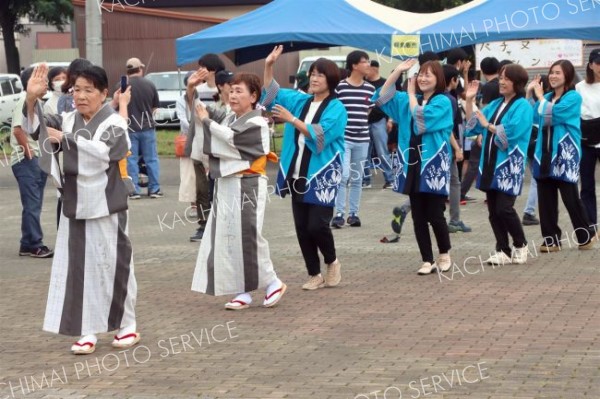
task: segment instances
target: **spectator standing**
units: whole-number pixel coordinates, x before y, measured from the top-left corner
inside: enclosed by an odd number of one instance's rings
[[[157,150],[155,123],[153,116],[154,112],[159,106],[159,101],[157,89],[152,82],[143,77],[145,66],[138,58],[130,58],[126,63],[126,70],[128,78],[128,84],[131,88],[131,100],[128,105],[129,127],[129,136],[131,143],[131,153],[127,159],[127,166],[128,174],[133,180],[135,192],[130,195],[130,199],[137,199],[141,198],[139,182],[139,167],[138,162],[140,153],[145,162],[148,178],[148,194],[150,198],[160,198],[164,195],[160,189],[159,179],[160,167]]]
[[[363,188],[369,188],[371,185],[371,169],[375,169],[378,167],[382,170],[385,182],[383,189],[391,189],[393,185],[393,179],[391,157],[387,145],[388,139],[388,135],[391,130],[392,121],[376,106],[371,109],[371,111],[368,116],[370,139],[367,154],[367,160],[364,171]],[[381,77],[379,71],[379,62],[373,59],[370,63],[371,68],[366,78],[367,82],[374,86],[375,89],[382,87],[385,82],[385,78]],[[373,149],[376,155],[375,162],[372,159]]]
[[[335,90],[336,95],[345,107],[348,114],[348,119],[345,132],[345,151],[342,170],[342,179],[336,199],[336,215],[332,220],[331,225],[336,228],[343,228],[347,198],[349,203],[349,210],[346,222],[353,227],[361,227],[361,221],[359,217],[360,202],[362,191],[362,182],[369,143],[369,135],[368,114],[374,105],[370,100],[376,90],[372,85],[364,80],[370,69],[369,55],[363,51],[357,50],[348,54],[346,61],[346,68],[349,73],[348,77],[340,82]]]
[[[23,93],[13,112],[11,127],[10,145],[12,149],[11,156],[11,167],[18,184],[22,207],[21,226],[21,234],[19,256],[29,256],[37,258],[47,258],[53,256],[53,251],[44,245],[42,228],[40,220],[47,175],[39,166],[40,149],[38,142],[32,139],[23,128],[23,108],[26,98],[25,93]],[[34,68],[27,68],[21,74],[21,79],[25,92]],[[45,92],[40,92],[39,100],[44,96]]]
[[[49,70],[48,77],[48,85],[51,92],[51,96],[44,105],[44,114],[54,114],[58,113],[58,102],[62,94],[62,87],[65,82],[67,77],[66,73],[66,69],[61,67],[55,67]]]

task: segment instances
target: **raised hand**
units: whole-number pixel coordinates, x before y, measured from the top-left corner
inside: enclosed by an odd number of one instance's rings
[[[203,68],[200,68],[191,75],[188,79],[187,87],[189,88],[193,88],[206,81],[207,77],[208,79],[209,72],[206,68],[202,67]]]
[[[465,98],[470,101],[474,99],[479,91],[480,81],[476,80],[471,80],[467,85],[467,87],[465,93]]]
[[[282,53],[283,51],[283,45],[277,45],[267,57],[265,61],[266,65],[272,66],[277,60]]]
[[[395,68],[401,72],[404,72],[409,70],[417,63],[417,59],[413,58],[405,60]]]
[[[43,63],[34,68],[34,70],[28,82],[27,87],[27,98],[30,100],[34,100],[42,97],[46,92],[48,88],[48,81],[47,77],[48,73],[48,68],[47,64]]]

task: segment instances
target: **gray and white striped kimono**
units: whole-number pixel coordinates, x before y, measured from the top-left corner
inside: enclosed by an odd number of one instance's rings
[[[216,179],[212,207],[199,252],[192,284],[192,290],[216,296],[242,293],[264,288],[277,279],[270,257],[268,242],[262,235],[264,215],[267,198],[267,178],[264,172],[266,156],[270,151],[270,135],[268,125],[258,109],[236,119],[236,114],[228,114],[221,124],[208,119],[203,121],[204,141],[204,152],[209,155],[209,170],[212,177]]]
[[[38,102],[33,120],[23,120],[27,131],[39,140],[41,150],[40,167],[49,174],[61,193],[63,200],[63,207],[56,242],[43,329],[49,332],[77,336],[111,331],[134,324],[137,287],[134,274],[131,243],[128,236],[127,189],[119,170],[118,161],[126,157],[130,144],[125,120],[106,104],[86,123],[81,115],[76,111],[59,115],[44,115]],[[63,139],[60,145],[50,143],[48,139],[47,126],[63,131]],[[59,163],[58,152],[62,152],[63,164]]]

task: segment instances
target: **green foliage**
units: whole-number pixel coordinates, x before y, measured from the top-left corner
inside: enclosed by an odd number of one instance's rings
[[[373,0],[387,6],[410,12],[429,13],[441,11],[455,7],[471,1],[472,0],[421,0],[417,1],[413,0]]]
[[[14,31],[20,33],[27,33],[23,25],[18,23],[19,18],[27,16],[32,20],[42,22],[48,25],[55,26],[59,31],[63,31],[63,26],[69,22],[73,14],[73,6],[71,0],[4,0],[8,2],[0,9],[1,16],[15,20]]]

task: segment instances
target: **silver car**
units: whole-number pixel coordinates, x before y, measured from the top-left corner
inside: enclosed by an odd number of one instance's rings
[[[150,73],[144,76],[155,85],[158,92],[159,100],[159,107],[155,113],[154,117],[158,127],[162,126],[169,127],[179,127],[179,121],[176,114],[176,102],[178,98],[182,96],[185,91],[185,87],[183,81],[187,71],[169,71],[165,72]]]

